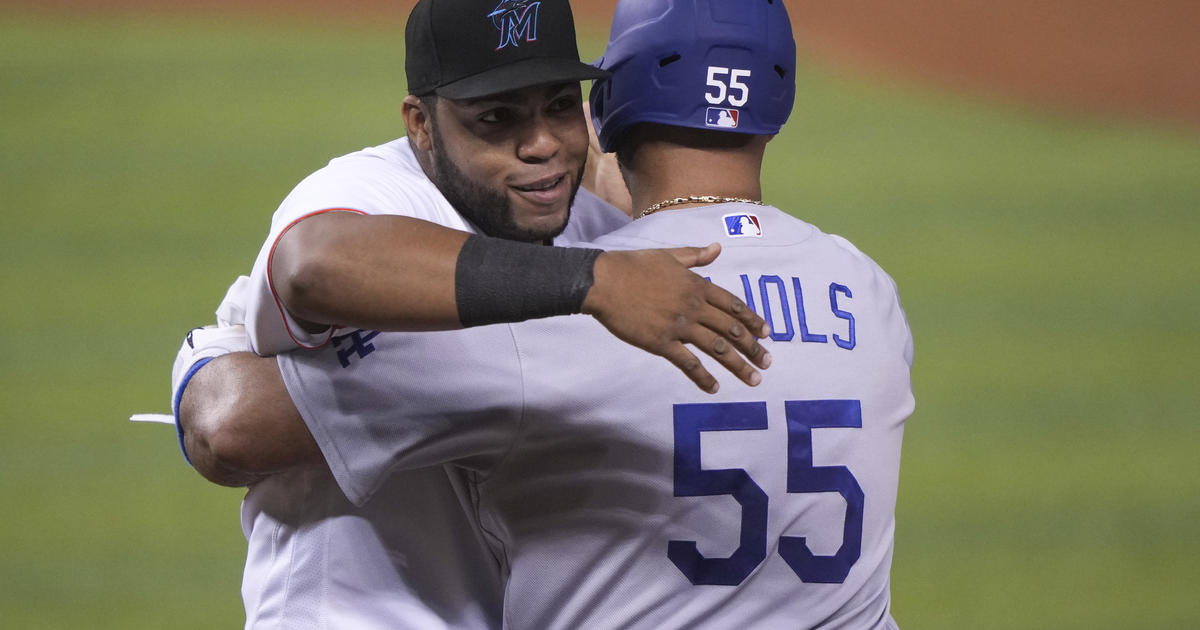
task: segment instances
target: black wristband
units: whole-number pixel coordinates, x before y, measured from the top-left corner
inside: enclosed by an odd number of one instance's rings
[[[475,235],[471,235],[464,244],[457,259],[455,285],[457,307],[460,321],[464,327],[523,321],[529,319],[579,313],[583,302],[594,281],[594,264],[601,251],[597,249],[549,247]]]

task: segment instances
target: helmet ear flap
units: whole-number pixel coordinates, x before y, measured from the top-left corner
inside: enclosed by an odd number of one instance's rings
[[[604,119],[609,93],[607,81],[597,81],[593,83],[589,99],[591,113],[595,126],[599,127],[600,121]]]

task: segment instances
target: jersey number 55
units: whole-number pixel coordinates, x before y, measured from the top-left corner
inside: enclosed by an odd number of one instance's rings
[[[767,406],[765,402],[732,403],[679,404],[674,406],[674,494],[678,497],[731,495],[742,507],[740,544],[729,558],[706,558],[699,552],[695,541],[670,540],[668,544],[668,557],[694,585],[738,585],[765,560],[768,500],[766,494],[744,469],[705,470],[701,468],[701,433],[705,431],[763,430],[768,428]],[[860,556],[863,524],[864,494],[854,475],[844,466],[813,466],[812,430],[816,428],[862,428],[861,403],[857,400],[785,401],[788,438],[787,490],[790,494],[838,492],[846,501],[842,545],[833,556],[817,556],[811,552],[804,537],[780,536],[778,553],[802,581],[814,583],[842,583]]]

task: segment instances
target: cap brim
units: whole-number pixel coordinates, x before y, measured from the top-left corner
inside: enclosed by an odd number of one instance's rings
[[[610,76],[609,72],[574,59],[538,57],[519,61],[482,72],[439,87],[433,90],[438,95],[455,100],[477,98],[540,85],[599,79]]]

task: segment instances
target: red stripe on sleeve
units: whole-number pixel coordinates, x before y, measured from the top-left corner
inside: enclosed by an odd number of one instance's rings
[[[289,319],[274,285],[272,269],[274,254],[281,238],[291,229],[300,222],[311,217],[330,212],[338,212],[342,211],[357,213],[365,216],[369,213],[349,208],[328,208],[303,215],[290,223],[281,231],[272,244],[267,263],[267,279],[270,290],[285,328],[291,341],[299,348],[311,350],[318,349],[328,344],[334,335],[335,330],[340,326],[331,324],[327,338],[316,346],[308,346],[298,340],[289,325]]]

